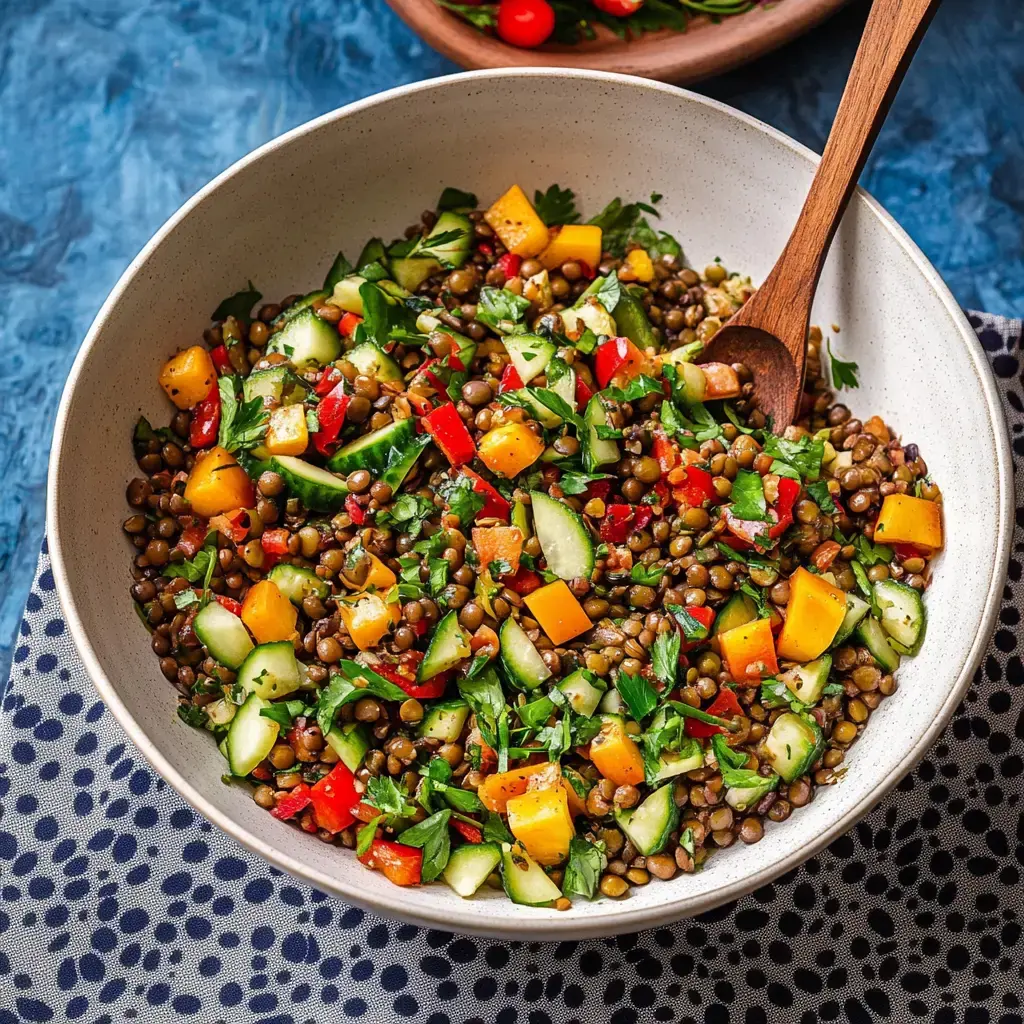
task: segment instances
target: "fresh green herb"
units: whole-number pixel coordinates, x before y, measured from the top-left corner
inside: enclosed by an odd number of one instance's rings
[[[651,661],[654,674],[664,685],[666,689],[671,689],[675,684],[679,661],[681,646],[680,638],[677,632],[673,631],[658,634],[651,648]]]
[[[305,415],[307,430],[310,434],[317,433],[320,429],[320,425],[317,411],[313,408],[307,408]]]
[[[431,597],[436,599],[447,585],[450,565],[445,558],[433,557],[428,560],[428,568],[429,574],[427,586]]]
[[[481,290],[477,306],[477,320],[495,329],[501,329],[508,333],[512,326],[521,322],[525,316],[530,304],[528,300],[510,291],[485,285]]]
[[[478,204],[478,200],[476,194],[451,187],[445,187],[438,202],[437,207],[438,211],[447,211],[470,210],[475,209]]]
[[[564,873],[562,885],[563,893],[570,895],[577,895],[589,900],[595,897],[601,874],[607,861],[602,848],[580,837],[575,837],[570,841],[569,858]]]
[[[439,262],[445,267],[451,268],[452,264],[446,257],[444,247],[467,238],[468,230],[463,228],[456,228],[420,240],[414,251],[414,255],[418,258],[433,258]]]
[[[457,3],[452,0],[436,0],[439,6],[458,15],[475,27],[482,30],[494,28],[497,23],[497,9],[492,5],[478,6],[474,4]],[[475,196],[472,206],[476,206]]]
[[[472,680],[479,677],[489,665],[491,660],[490,656],[486,651],[482,651],[474,656],[467,671],[466,679]]]
[[[575,196],[573,190],[560,188],[557,184],[552,184],[545,193],[537,189],[534,194],[534,207],[537,213],[547,226],[571,224],[578,222],[580,217],[575,204]]]
[[[824,696],[834,696],[844,693],[844,689],[843,685],[837,682],[830,682],[824,687],[822,692]]]
[[[845,387],[855,388],[859,387],[857,375],[859,368],[857,362],[848,362],[838,359],[833,353],[831,347],[831,337],[826,342],[831,369],[833,384],[836,389],[841,389]]]
[[[628,382],[625,388],[611,387],[605,388],[600,394],[605,397],[620,402],[633,402],[638,401],[650,394],[664,394],[661,381],[644,374],[640,374]]]
[[[658,584],[664,575],[666,570],[664,566],[654,566],[648,567],[640,563],[633,565],[631,570],[630,577],[631,582],[635,584],[654,586]]]
[[[889,562],[893,559],[894,555],[893,549],[887,545],[874,544],[862,534],[858,534],[854,542],[859,561],[866,567]]]
[[[820,474],[821,461],[824,455],[824,441],[818,441],[806,435],[797,440],[790,440],[768,433],[764,440],[764,453],[796,470],[796,478],[817,479]],[[772,472],[779,472],[773,465]]]
[[[248,401],[236,399],[236,394],[240,387],[238,377],[225,375],[218,380],[218,387],[221,403],[221,415],[218,437],[219,446],[231,452],[250,450],[263,443],[270,418],[259,396]]]
[[[575,346],[578,351],[585,355],[591,355],[598,345],[598,337],[588,326],[576,341]]]
[[[695,856],[695,847],[694,836],[692,828],[688,827],[680,833],[679,841],[679,845],[684,851],[688,853],[692,860]]]
[[[358,830],[355,851],[357,857],[362,857],[367,853],[372,845],[378,827],[384,822],[386,815],[381,814],[376,816]]]
[[[681,627],[685,640],[689,643],[698,643],[708,638],[709,628],[697,619],[683,606],[669,604],[666,609]]]
[[[184,610],[193,605],[201,603],[200,597],[191,588],[186,590],[173,594],[173,599],[176,609],[180,610]]]
[[[529,396],[518,391],[506,392],[498,396],[498,400],[501,404],[523,408],[533,413],[533,401],[538,402],[565,422],[572,424],[579,430],[583,430],[583,420],[569,404],[559,395],[551,390],[538,388],[530,388],[526,390]]]
[[[385,814],[397,817],[409,817],[415,813],[415,809],[407,799],[406,795],[398,787],[392,777],[385,775],[379,776],[369,776],[366,781],[366,791],[361,799]]]
[[[708,724],[717,726],[731,732],[739,732],[740,726],[732,720],[713,715],[699,709],[678,701],[670,700],[666,705],[677,711],[682,715]]]
[[[598,424],[593,427],[599,440],[617,440],[623,438],[624,435],[622,430],[608,426],[604,424]]]
[[[731,513],[735,518],[746,521],[768,521],[766,513],[767,507],[761,475],[755,471],[738,470],[733,483]]]
[[[316,719],[323,733],[327,733],[333,725],[336,712],[344,705],[356,701],[365,696],[371,696],[390,701],[404,701],[408,696],[401,688],[370,669],[351,660],[343,660],[338,663],[339,674],[332,675],[328,686],[320,693],[316,706]],[[352,679],[362,679],[367,685],[357,688]]]
[[[763,776],[756,772],[742,767],[747,761],[747,756],[730,748],[722,734],[715,734],[712,738],[712,744],[724,785],[730,789],[751,789],[760,790],[759,796],[775,788],[779,780],[778,775]]]
[[[432,501],[410,493],[402,493],[388,510],[377,515],[376,522],[378,526],[393,526],[414,538],[420,535],[424,522],[436,514],[437,510]]]
[[[530,729],[539,729],[546,725],[555,708],[554,702],[549,697],[545,696],[515,708],[516,712],[524,726]]]
[[[163,575],[171,578],[180,577],[187,579],[190,583],[202,583],[203,590],[208,589],[217,561],[217,553],[216,534],[208,534],[203,546],[192,559],[168,564],[162,571]]]
[[[203,708],[190,703],[183,704],[179,703],[177,707],[177,713],[179,718],[186,724],[194,728],[205,728],[208,721],[208,716]]]
[[[485,842],[514,844],[516,840],[507,827],[499,813],[489,811],[483,823],[481,831]]]
[[[376,283],[368,281],[360,286],[359,293],[363,306],[363,319],[357,330],[358,340],[371,340],[382,350],[389,344],[395,331],[415,332],[416,311],[393,299]]]
[[[616,274],[612,273],[594,282],[599,286],[588,297],[592,297],[598,301],[604,310],[610,314],[614,312],[622,297],[622,286]]]
[[[597,215],[588,222],[602,227],[602,246],[616,257],[624,257],[629,242],[636,242],[649,249],[653,247],[657,255],[670,254],[680,256],[682,250],[671,236],[661,233],[666,242],[662,242],[647,220],[645,214],[658,217],[659,213],[653,205],[642,202],[624,204],[620,198],[615,198]]]
[[[758,613],[759,618],[770,618],[770,613],[764,592],[761,588],[752,583],[749,579],[744,579],[740,585],[739,590],[750,598],[754,603]]]
[[[878,611],[874,591],[864,568],[859,561],[854,560],[850,564],[859,590],[864,595],[875,610]]]
[[[400,833],[400,843],[423,850],[421,877],[426,882],[436,879],[442,872],[447,864],[450,854],[450,836],[448,827],[452,812],[450,809],[443,809]]]
[[[237,320],[247,322],[251,319],[251,312],[254,305],[262,299],[262,294],[255,288],[250,280],[247,289],[239,291],[221,301],[212,315],[210,320],[221,321],[233,317]]]
[[[179,443],[180,439],[167,427],[153,428],[145,416],[140,416],[135,426],[133,434],[133,444],[137,451],[148,447],[149,443],[154,441]]]
[[[559,486],[565,495],[572,496],[582,494],[588,490],[590,484],[595,481],[609,478],[608,474],[591,474],[575,471],[564,471],[559,480]]]
[[[470,707],[476,716],[477,725],[488,744],[493,747],[496,741],[498,719],[506,710],[505,699],[501,683],[494,668],[487,668],[474,678],[460,678],[457,683],[460,695]]]
[[[305,703],[300,700],[290,700],[276,703],[272,703],[260,710],[260,715],[276,722],[285,730],[290,728],[295,717],[301,715],[305,708]]]
[[[641,675],[634,676],[620,670],[614,684],[616,688],[630,712],[631,716],[635,721],[640,722],[656,708],[658,703],[658,694],[647,680]]]
[[[821,511],[828,515],[833,514],[838,511],[830,492],[827,481],[823,480],[818,480],[807,485],[806,489],[811,497],[816,503]]]
[[[722,408],[725,414],[730,421],[741,433],[751,435],[757,432],[754,428],[750,428],[744,425],[730,402],[722,402]],[[703,345],[699,342],[695,342],[694,345]]]
[[[779,568],[778,564],[772,560],[748,553],[739,551],[722,542],[717,542],[716,546],[719,552],[728,560],[738,562],[745,565],[749,568],[756,568],[765,572],[774,572],[777,576]]]
[[[512,566],[506,559],[500,558],[491,561],[488,566],[488,571],[492,577],[496,577],[506,575],[512,573]]]

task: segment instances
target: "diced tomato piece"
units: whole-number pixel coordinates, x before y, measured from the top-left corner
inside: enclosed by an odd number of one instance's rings
[[[265,529],[259,541],[265,553],[281,556],[288,554],[288,546],[290,535],[288,530],[283,528]]]
[[[668,474],[678,464],[679,454],[675,447],[664,432],[659,430],[655,433],[651,453],[658,463],[663,476]]]
[[[339,321],[338,326],[339,333],[346,337],[352,337],[356,329],[363,321],[363,317],[351,312],[346,312]]]
[[[507,280],[518,275],[522,264],[522,257],[514,253],[506,253],[497,261],[497,265],[505,275]]]
[[[366,517],[366,512],[364,508],[360,506],[354,495],[349,494],[345,500],[345,508],[354,525],[363,525]]]
[[[577,373],[575,388],[575,399],[578,410],[583,410],[593,396],[594,392],[583,379],[581,375]]]
[[[187,558],[191,559],[202,546],[209,531],[208,525],[201,521],[186,528],[178,539],[177,546]]]
[[[219,374],[224,375],[232,375],[235,371],[230,359],[227,348],[223,343],[211,349],[210,354],[211,358]]]

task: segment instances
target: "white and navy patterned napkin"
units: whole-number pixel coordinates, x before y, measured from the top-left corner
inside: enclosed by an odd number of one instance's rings
[[[1018,527],[1007,592],[991,649],[948,729],[916,771],[849,833],[798,869],[741,900],[672,927],[605,940],[554,944],[491,941],[390,922],[343,904],[272,869],[194,813],[148,766],[98,699],[66,633],[44,547],[0,719],[0,1023],[63,1021],[112,1024],[126,1020],[324,1024],[329,1021],[532,1024],[559,1022],[737,1024],[930,1020],[946,1024],[1020,1024],[1024,907],[1019,895],[1024,855],[1024,676],[1017,629],[1024,528]],[[1015,450],[1024,452],[1020,321],[971,315],[1000,383]]]

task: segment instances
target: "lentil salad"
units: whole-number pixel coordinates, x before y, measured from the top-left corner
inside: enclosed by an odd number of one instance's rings
[[[572,898],[623,897],[631,887],[697,870],[713,849],[761,840],[765,820],[780,822],[842,776],[846,752],[896,683],[895,670],[924,640],[929,559],[942,548],[941,495],[915,445],[903,443],[878,416],[858,421],[831,389],[856,385],[856,366],[836,358],[818,330],[812,330],[801,422],[776,436],[757,408],[745,367],[693,362],[720,326],[754,292],[750,281],[716,262],[696,272],[672,236],[651,226],[658,204],[615,201],[585,224],[567,188],[527,195],[516,185],[483,211],[473,195],[452,188],[391,246],[372,238],[352,265],[339,254],[320,290],[262,306],[253,285],[221,303],[203,340],[169,359],[159,381],[177,410],[167,428],[140,419],[132,441],[142,475],[128,484],[126,532],[136,549],[131,591],[164,675],[177,686],[182,720],[212,733],[226,758],[227,778],[254,782],[253,800],[277,817],[344,848],[400,886],[442,879],[463,898],[494,885],[519,904],[569,909]]]

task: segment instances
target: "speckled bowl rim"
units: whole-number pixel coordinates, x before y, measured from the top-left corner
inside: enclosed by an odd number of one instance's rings
[[[400,888],[393,899],[375,897],[345,878],[327,875],[263,841],[206,802],[183,775],[176,771],[135,721],[102,668],[86,633],[71,592],[58,525],[56,487],[76,384],[97,339],[132,279],[169,233],[197,207],[240,172],[272,151],[349,114],[388,104],[394,98],[449,87],[453,81],[515,80],[542,76],[624,83],[686,99],[727,115],[781,143],[814,165],[818,155],[778,130],[730,106],[677,87],[635,77],[583,69],[527,68],[468,72],[398,87],[356,102],[301,125],[248,154],[212,180],[171,216],[130,264],[99,311],[72,366],[58,410],[49,469],[46,522],[52,570],[70,632],[87,671],[103,701],[153,768],[196,810],[252,852],[304,882],[386,916],[448,931],[458,923],[445,913],[402,906]],[[709,910],[754,891],[807,860],[854,825],[914,767],[942,731],[968,687],[993,631],[1007,574],[1014,518],[1014,489],[1011,453],[1001,403],[987,358],[968,320],[933,266],[892,217],[869,194],[859,189],[860,199],[907,254],[943,304],[971,358],[985,401],[996,442],[995,459],[999,496],[997,537],[980,630],[964,653],[952,687],[928,729],[905,752],[896,769],[876,790],[796,849],[753,874],[705,895],[673,897],[667,886],[664,905],[635,909],[616,903],[614,913],[581,920],[568,913],[555,920],[546,919],[541,930],[528,913],[500,911],[472,920],[470,931],[509,938],[560,940],[599,937],[667,924]]]

